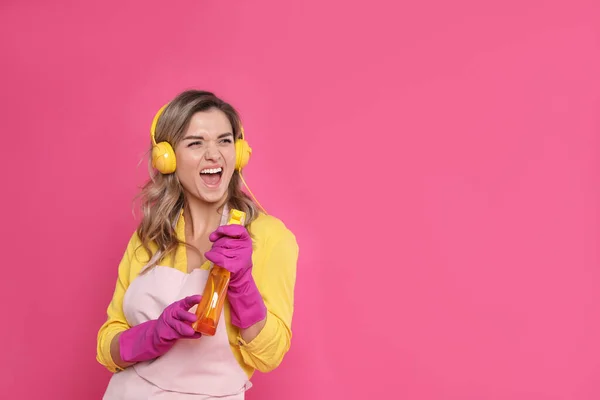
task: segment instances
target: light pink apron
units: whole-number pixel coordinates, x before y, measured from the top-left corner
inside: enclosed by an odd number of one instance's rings
[[[168,352],[154,360],[138,363],[112,376],[103,399],[108,400],[147,400],[151,399],[188,400],[202,400],[209,399],[244,400],[244,392],[252,386],[246,374],[235,358],[231,350],[227,334],[225,319],[222,312],[215,336],[204,336],[198,339],[181,339]],[[123,304],[124,314],[131,327],[149,320],[158,318],[166,306],[189,295],[202,294],[210,270],[196,269],[187,274],[169,266],[157,266],[136,277],[125,293]],[[196,306],[189,311],[195,312]]]

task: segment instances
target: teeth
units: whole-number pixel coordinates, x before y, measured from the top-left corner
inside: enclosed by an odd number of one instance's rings
[[[213,174],[222,172],[222,168],[218,167],[220,168],[206,169],[202,169],[200,173],[205,174]]]

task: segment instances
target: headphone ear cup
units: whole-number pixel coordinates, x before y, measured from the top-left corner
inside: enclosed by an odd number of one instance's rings
[[[152,147],[152,163],[153,167],[163,174],[170,174],[176,171],[176,160],[175,153],[171,145],[167,142],[161,142]]]
[[[247,141],[243,139],[237,139],[235,142],[236,162],[235,169],[238,171],[242,170],[248,163],[252,152],[252,150]]]

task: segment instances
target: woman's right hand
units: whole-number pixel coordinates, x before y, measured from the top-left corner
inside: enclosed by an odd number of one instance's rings
[[[121,333],[119,337],[119,351],[122,361],[129,363],[145,361],[153,359],[166,353],[175,343],[178,339],[188,339],[201,337],[200,333],[195,332],[191,325],[197,319],[196,315],[188,311],[193,306],[199,304],[201,297],[200,295],[194,295],[175,302],[165,308],[158,319],[148,321],[133,327]]]

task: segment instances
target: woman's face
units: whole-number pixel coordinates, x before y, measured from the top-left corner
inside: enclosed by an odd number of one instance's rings
[[[235,168],[235,151],[233,129],[225,113],[217,109],[210,109],[206,111],[198,112],[192,116],[187,130],[175,150],[177,163],[176,172],[178,179],[187,195],[208,203],[214,203],[219,202],[225,198]]]

